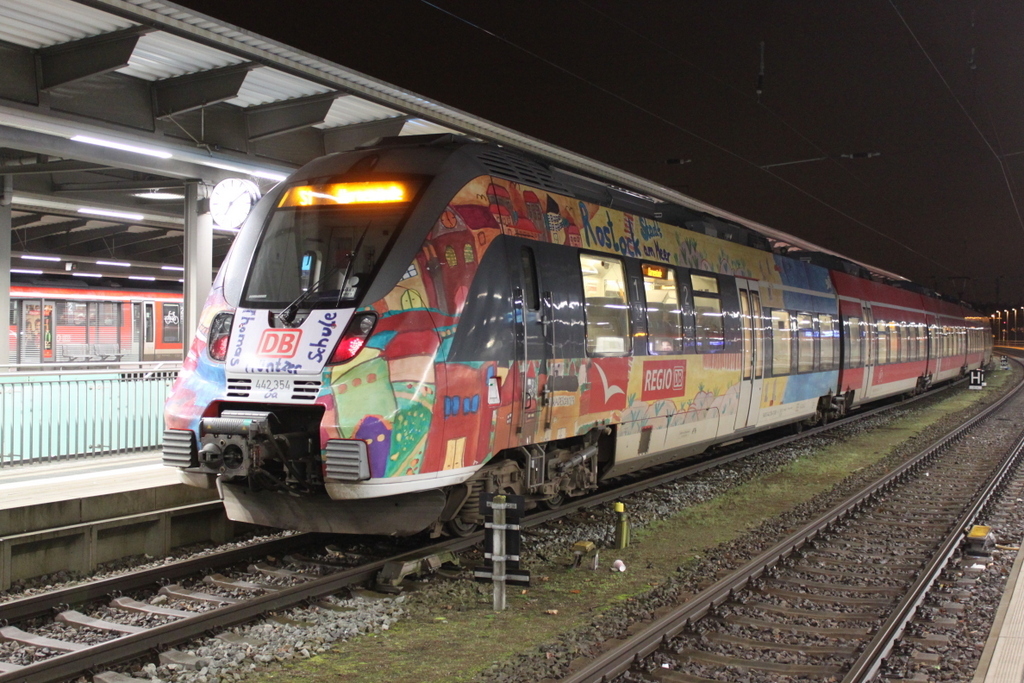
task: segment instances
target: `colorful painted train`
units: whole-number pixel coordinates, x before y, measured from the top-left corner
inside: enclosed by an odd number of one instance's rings
[[[183,353],[182,328],[182,294],[177,283],[166,291],[107,286],[90,287],[79,283],[62,283],[54,280],[38,282],[25,280],[11,284],[7,365],[37,366],[146,361],[180,361]]]
[[[266,196],[243,227],[214,285],[193,344],[167,404],[164,461],[193,486],[220,487],[230,519],[284,528],[371,534],[465,533],[479,524],[478,499],[483,491],[511,492],[548,506],[593,489],[603,480],[782,425],[825,421],[871,400],[918,392],[985,364],[991,352],[987,324],[967,319],[968,311],[912,285],[885,284],[851,262],[819,253],[773,254],[766,238],[741,226],[552,167],[514,151],[449,136],[385,141],[378,147],[313,160]]]

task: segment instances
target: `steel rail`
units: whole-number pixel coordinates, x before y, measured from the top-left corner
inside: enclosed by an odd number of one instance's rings
[[[325,597],[355,584],[371,581],[387,563],[444,551],[458,552],[472,547],[483,540],[483,531],[463,537],[452,539],[307,582],[299,585],[206,612],[139,633],[119,637],[80,651],[59,655],[8,673],[0,673],[0,682],[49,683],[62,680],[102,666],[139,657],[152,651],[252,620],[268,612],[285,609],[304,602]],[[233,563],[223,553],[182,561],[130,575],[113,578],[0,605],[0,617],[11,620],[41,615],[61,605],[96,601],[121,591],[144,588],[157,582],[185,576],[208,567]],[[552,510],[531,514],[521,524],[526,528],[531,528],[576,511],[606,503],[626,495],[698,473],[773,448],[815,435],[936,394],[929,392],[901,403],[885,405],[853,415],[849,418],[675,470],[623,487],[586,497]],[[316,534],[301,534],[229,551],[227,556],[240,559],[263,552],[281,552],[277,548],[311,541]]]
[[[706,616],[709,611],[725,603],[735,593],[786,557],[853,512],[866,502],[897,483],[914,470],[930,460],[980,422],[990,416],[1024,388],[1024,381],[980,413],[930,444],[882,478],[866,486],[816,519],[758,555],[745,566],[719,580],[687,602],[655,620],[603,653],[591,659],[581,668],[560,679],[558,683],[606,683],[627,670],[637,661],[653,652],[669,639],[677,635],[689,625]]]
[[[287,552],[297,547],[315,542],[318,534],[303,533],[261,542],[219,553],[181,560],[131,573],[111,577],[6,602],[0,603],[0,621],[14,623],[34,618],[50,616],[54,610],[63,605],[82,605],[102,600],[126,591],[137,590],[182,578],[210,568],[234,564],[255,556]]]
[[[873,680],[894,646],[912,620],[933,585],[954,553],[963,541],[965,534],[991,500],[1000,491],[1013,470],[1019,465],[1021,452],[1024,448],[1024,433],[1021,433],[1016,444],[1005,456],[999,467],[976,497],[970,507],[959,518],[929,563],[867,645],[861,655],[844,677],[841,683],[865,683]]]

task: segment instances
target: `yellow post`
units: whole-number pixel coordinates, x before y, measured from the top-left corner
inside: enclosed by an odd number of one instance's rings
[[[629,546],[630,538],[630,523],[622,502],[616,502],[614,505],[614,510],[617,514],[618,518],[615,532],[614,549],[624,549]]]

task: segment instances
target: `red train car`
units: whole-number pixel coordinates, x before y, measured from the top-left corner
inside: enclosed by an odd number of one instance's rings
[[[106,288],[93,288],[52,285],[16,284],[11,286],[11,304],[9,322],[8,364],[21,365],[173,360],[182,359],[182,297],[181,292]]]
[[[839,393],[844,409],[893,395],[917,393],[936,383],[953,379],[986,363],[990,346],[986,327],[967,321],[969,311],[956,304],[927,295],[915,288],[901,288],[833,270],[831,275],[839,300],[840,315],[843,321],[843,364],[840,374]]]

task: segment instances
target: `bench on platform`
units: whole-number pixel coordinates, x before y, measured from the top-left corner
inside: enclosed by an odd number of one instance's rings
[[[65,359],[72,362],[86,362],[95,360],[91,347],[87,344],[64,344],[58,346],[58,353],[59,359]]]
[[[107,343],[105,344],[96,344],[92,345],[92,354],[102,360],[107,361],[111,360],[116,361],[120,361],[126,354],[121,351],[119,344],[113,343]]]

